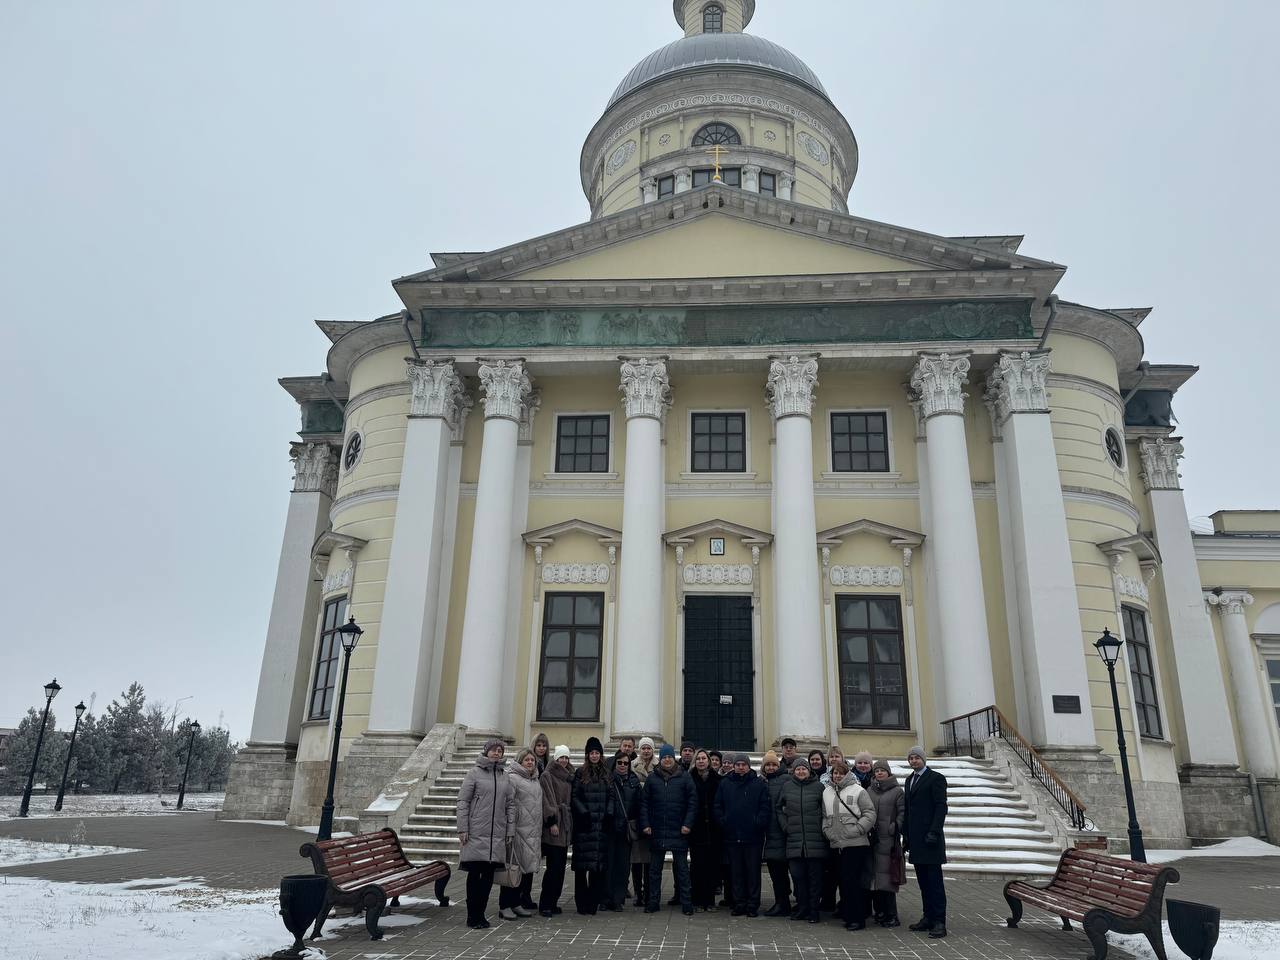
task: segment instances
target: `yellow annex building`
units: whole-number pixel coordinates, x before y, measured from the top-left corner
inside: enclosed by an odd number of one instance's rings
[[[318,324],[332,343],[324,372],[280,381],[302,411],[296,465],[251,734],[234,767],[223,816],[315,822],[324,790],[342,656],[335,629],[352,616],[365,632],[351,659],[340,748],[338,815],[421,832],[423,852],[446,849],[446,801],[452,758],[478,730],[528,743],[537,731],[579,749],[588,736],[648,735],[758,753],[784,736],[899,759],[915,741],[938,753],[971,754],[976,805],[988,785],[1060,847],[1083,827],[1123,843],[1125,820],[1110,683],[1093,645],[1106,629],[1125,641],[1116,676],[1140,819],[1150,845],[1184,846],[1193,838],[1264,833],[1280,823],[1280,512],[1220,512],[1212,534],[1192,534],[1180,489],[1171,403],[1195,367],[1146,361],[1141,328],[1151,310],[1068,304],[1053,293],[1067,268],[1020,253],[1021,236],[943,236],[857,217],[846,201],[859,164],[854,133],[813,72],[791,52],[748,32],[755,0],[674,0],[682,36],[638,62],[615,90],[580,154],[590,220],[495,251],[434,254],[431,268],[392,281],[405,309],[392,317]],[[975,831],[973,863],[1026,862],[1027,856],[986,849]]]

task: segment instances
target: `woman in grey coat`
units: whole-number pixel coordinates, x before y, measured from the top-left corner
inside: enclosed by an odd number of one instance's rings
[[[515,790],[505,770],[503,759],[505,747],[501,740],[493,739],[486,742],[483,754],[465,777],[457,804],[457,827],[460,843],[460,868],[467,872],[467,895],[468,927],[482,929],[491,926],[484,915],[493,884],[495,870],[503,866],[506,860],[508,839],[514,835],[515,809]]]
[[[510,862],[518,865],[523,873],[519,887],[501,887],[499,898],[499,916],[508,921],[530,916],[535,906],[531,897],[532,881],[541,861],[542,815],[543,794],[540,786],[536,755],[529,749],[520,750],[516,764],[508,772],[515,795],[515,809],[514,832]]]
[[[904,820],[904,791],[885,760],[876,760],[872,766],[872,778],[868,791],[876,809],[875,841],[873,851],[872,905],[874,918],[883,927],[895,927],[900,925],[896,901],[896,892],[905,880],[905,866],[900,837]]]

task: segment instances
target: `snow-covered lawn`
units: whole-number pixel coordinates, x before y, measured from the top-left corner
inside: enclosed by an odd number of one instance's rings
[[[213,889],[189,878],[167,878],[116,884],[76,884],[0,876],[0,930],[4,931],[3,956],[8,960],[138,960],[252,960],[289,945],[292,941],[278,914],[278,890],[236,891]],[[387,943],[393,943],[398,928],[420,923],[421,918],[396,913],[380,919]],[[320,949],[332,930],[359,925],[352,935],[365,936],[362,917],[340,916],[327,921]],[[403,897],[404,906],[430,902]]]
[[[186,793],[182,812],[176,809],[177,794],[122,794],[66,795],[63,810],[59,812],[54,811],[56,795],[36,795],[31,798],[29,817],[36,817],[145,816],[191,812],[221,811],[225,792],[210,793]],[[21,796],[2,796],[0,800],[0,819],[15,818],[20,808]]]
[[[1146,850],[1147,861],[1151,863],[1168,863],[1188,858],[1258,857],[1271,856],[1280,856],[1280,846],[1276,846],[1251,837],[1236,837],[1213,845],[1189,849],[1164,849]]]
[[[97,846],[74,842],[74,838],[64,843],[40,842],[9,837],[0,837],[0,867],[10,867],[25,864],[91,856],[138,852],[132,849],[110,846]]]
[[[1221,921],[1217,944],[1213,952],[1213,960],[1274,960],[1280,953],[1280,922],[1268,921]],[[1155,955],[1144,936],[1108,934],[1108,942],[1132,953],[1140,960],[1155,960]],[[1177,947],[1166,924],[1164,928],[1164,944],[1169,960],[1179,960],[1185,956]]]

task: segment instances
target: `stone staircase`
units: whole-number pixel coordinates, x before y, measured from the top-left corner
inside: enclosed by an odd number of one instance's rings
[[[949,862],[944,869],[948,874],[1051,875],[1063,850],[1011,782],[990,760],[961,757],[935,757],[928,764],[947,777],[949,788],[949,813],[946,828]],[[399,833],[408,858],[417,863],[437,859],[457,863],[459,845],[456,829],[456,804],[462,781],[481,751],[486,737],[466,735],[461,749],[455,750]],[[894,772],[903,783],[910,771],[904,762],[893,762]],[[754,753],[751,764],[758,770],[761,756]],[[575,766],[583,760],[579,752],[571,757]]]

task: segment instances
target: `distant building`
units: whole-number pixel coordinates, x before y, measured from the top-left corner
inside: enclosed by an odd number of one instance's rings
[[[946,236],[865,219],[847,209],[859,155],[852,129],[813,72],[791,52],[747,32],[753,0],[674,0],[683,36],[639,61],[613,93],[580,154],[589,221],[489,252],[435,253],[433,267],[392,282],[406,312],[373,320],[319,323],[332,343],[325,372],[281,381],[302,410],[296,466],[250,741],[233,766],[224,815],[314,824],[323,793],[341,654],[336,631],[352,615],[365,631],[353,658],[343,734],[339,813],[360,814],[437,724],[457,723],[527,743],[542,730],[556,743],[644,734],[759,752],[782,736],[900,758],[912,743],[946,746],[945,721],[996,704],[1118,839],[1125,835],[1111,694],[1093,643],[1106,628],[1126,642],[1118,676],[1141,819],[1151,845],[1186,845],[1188,838],[1259,833],[1263,806],[1280,826],[1280,523],[1275,512],[1220,512],[1212,535],[1191,535],[1180,484],[1172,399],[1197,368],[1146,361],[1141,327],[1151,310],[1059,302],[1054,293],[1066,267],[1020,253],[1021,236]],[[986,150],[981,130],[956,150]],[[903,123],[928,123],[928,103]]]

